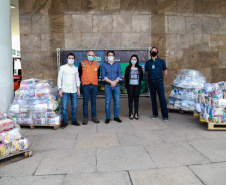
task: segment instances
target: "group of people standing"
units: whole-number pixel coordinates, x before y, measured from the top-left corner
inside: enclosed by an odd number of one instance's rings
[[[100,63],[94,60],[95,56],[94,50],[87,53],[87,59],[80,62],[78,68],[74,66],[75,55],[72,53],[67,54],[67,64],[61,66],[58,74],[58,78],[57,82],[59,90],[59,94],[62,99],[62,106],[63,120],[61,126],[64,129],[68,124],[68,107],[69,97],[71,100],[71,125],[80,126],[77,120],[77,99],[80,94],[80,82],[82,86],[83,98],[83,116],[84,118],[82,124],[87,126],[88,122],[88,108],[89,98],[91,101],[91,111],[92,121],[95,123],[99,123],[96,112],[96,99],[98,91],[98,81],[101,69],[101,76],[105,83],[104,90],[105,88],[105,108],[106,118],[105,123],[108,124],[111,119],[111,101],[113,96],[114,108],[114,121],[122,122],[119,116],[119,106],[120,88],[119,83],[121,80],[121,68],[119,63],[115,62],[115,51],[108,51],[106,58],[107,62],[104,62],[100,70]],[[156,119],[158,116],[158,111],[156,97],[156,92],[158,93],[163,119],[164,121],[168,121],[168,115],[166,102],[165,98],[163,78],[167,75],[167,68],[164,60],[157,57],[158,51],[154,46],[151,50],[151,59],[146,62],[145,67],[146,74],[148,77],[148,81],[152,103],[153,114],[152,119]],[[125,71],[126,89],[127,87],[129,110],[129,119],[139,119],[138,109],[139,107],[139,98],[141,86],[141,81],[143,77],[143,72],[142,68],[139,64],[139,59],[137,55],[132,55],[129,61],[129,64]],[[134,105],[134,112],[133,109],[133,103]]]

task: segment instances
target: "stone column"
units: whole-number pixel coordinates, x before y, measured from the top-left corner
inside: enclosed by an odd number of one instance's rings
[[[12,52],[11,31],[11,15],[10,4],[10,0],[0,0],[0,52],[0,110],[4,111],[4,112],[8,111],[8,108],[13,99],[14,95],[13,71]]]

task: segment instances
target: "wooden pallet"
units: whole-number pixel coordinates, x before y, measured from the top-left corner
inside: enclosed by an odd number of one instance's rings
[[[194,117],[199,119],[200,117],[198,112],[196,111],[194,111],[193,116]]]
[[[179,109],[169,109],[168,107],[168,112],[179,112],[180,114],[189,113],[193,113],[195,111],[191,111]]]
[[[221,131],[226,130],[226,123],[217,123],[207,122],[208,126],[208,130],[217,130]]]
[[[34,129],[36,128],[34,127],[53,127],[55,131],[56,130],[59,128],[60,128],[61,124],[59,125],[48,125],[34,124],[30,125],[26,124],[22,124],[19,126],[24,127],[30,127],[32,131]]]
[[[21,151],[13,153],[10,154],[6,156],[0,157],[0,167],[2,167],[13,163],[21,160],[32,156],[33,154],[32,150],[29,147],[28,149]]]

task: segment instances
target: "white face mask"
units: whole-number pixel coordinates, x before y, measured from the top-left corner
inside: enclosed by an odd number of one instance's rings
[[[114,57],[112,56],[108,56],[108,60],[109,62],[113,62],[114,61]]]
[[[74,64],[74,59],[68,59],[68,64]]]

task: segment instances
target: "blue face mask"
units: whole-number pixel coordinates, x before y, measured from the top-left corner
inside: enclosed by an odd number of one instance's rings
[[[92,56],[88,56],[88,59],[90,62],[94,60],[94,57]]]
[[[131,62],[134,66],[137,62],[136,60],[131,60]]]

